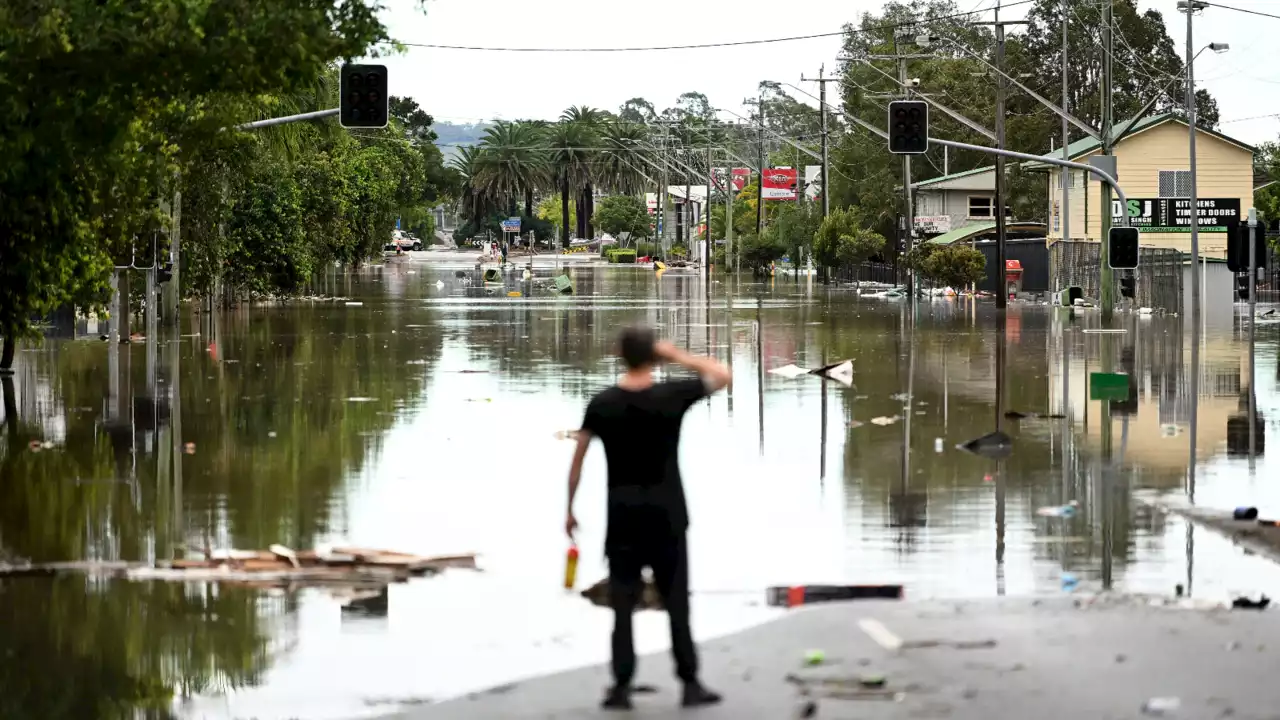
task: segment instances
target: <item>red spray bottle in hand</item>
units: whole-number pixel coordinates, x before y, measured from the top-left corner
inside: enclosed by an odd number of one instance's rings
[[[579,553],[578,549],[574,543],[570,547],[567,553],[565,575],[564,581],[566,590],[572,590],[576,581],[576,572],[578,563]]]

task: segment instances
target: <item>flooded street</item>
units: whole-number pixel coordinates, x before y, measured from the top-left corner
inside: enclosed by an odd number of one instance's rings
[[[681,346],[731,362],[735,386],[688,413],[680,452],[689,505],[694,628],[699,639],[731,633],[784,612],[763,604],[768,586],[823,583],[903,583],[908,598],[1062,594],[1067,573],[1081,588],[1168,593],[1181,582],[1193,596],[1219,598],[1238,590],[1280,594],[1280,568],[1131,500],[1134,489],[1192,493],[1200,505],[1280,510],[1280,488],[1266,483],[1280,468],[1265,452],[1280,405],[1276,325],[1256,328],[1260,455],[1251,471],[1247,451],[1248,344],[1244,330],[1230,324],[1207,327],[1202,341],[1195,467],[1190,467],[1191,334],[1180,317],[1118,315],[1124,333],[1094,333],[1098,316],[1011,303],[1002,333],[993,306],[952,299],[919,302],[858,298],[852,291],[789,278],[741,285],[637,268],[575,268],[576,295],[561,297],[514,280],[492,294],[463,284],[452,266],[406,263],[331,277],[323,291],[342,299],[245,306],[223,314],[188,314],[179,336],[118,346],[99,341],[97,328],[21,352],[3,407],[10,440],[0,465],[0,560],[153,560],[208,548],[309,547],[332,542],[426,554],[480,553],[480,572],[459,569],[397,585],[353,611],[341,593],[59,578],[25,578],[0,581],[0,718],[117,717],[136,707],[179,717],[371,718],[511,681],[607,660],[611,614],[563,590],[565,484],[573,444],[556,433],[577,428],[588,398],[615,378],[614,339],[627,324],[647,323]],[[604,577],[604,455],[598,444],[590,451],[578,502],[581,587]],[[1089,400],[1089,374],[1109,370],[1128,373],[1135,386],[1106,423],[1099,402]],[[812,368],[852,358],[855,386],[767,372],[789,364]],[[1013,436],[1012,454],[1002,461],[975,456],[955,446],[999,428]],[[667,618],[646,612],[635,623],[640,653],[667,646]],[[1080,502],[1072,517],[1043,517],[1037,508]],[[1005,411],[1063,415],[1066,419],[1005,419]]]

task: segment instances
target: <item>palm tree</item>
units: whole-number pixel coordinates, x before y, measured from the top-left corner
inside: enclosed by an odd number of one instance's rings
[[[560,120],[562,124],[570,124],[582,127],[584,131],[583,139],[589,145],[594,147],[599,132],[608,115],[605,111],[587,106],[571,106],[562,113]],[[578,235],[589,238],[594,234],[591,219],[594,210],[592,165],[589,161],[585,166],[585,171],[575,189],[579,192]]]
[[[597,177],[608,191],[629,195],[636,195],[643,191],[645,176],[642,170],[649,151],[645,148],[646,126],[628,123],[608,123],[602,128]]]
[[[463,146],[458,148],[458,154],[449,160],[449,165],[460,173],[463,179],[462,201],[469,218],[473,223],[479,222],[483,215],[484,207],[486,203],[485,190],[478,177],[483,174],[483,167],[484,161],[482,148],[476,146]]]
[[[553,177],[561,194],[562,216],[562,227],[564,247],[569,244],[569,204],[571,188],[579,188],[589,181],[592,158],[594,152],[593,135],[589,127],[580,123],[561,121],[550,126],[545,135]],[[578,208],[579,225],[586,208],[579,203]]]
[[[549,165],[544,147],[540,145],[540,130],[535,126],[527,123],[500,121],[485,131],[480,145],[482,161],[478,169],[477,178],[480,185],[506,207],[513,209],[518,198],[524,197],[526,216],[532,213],[532,190],[546,185],[549,179]]]

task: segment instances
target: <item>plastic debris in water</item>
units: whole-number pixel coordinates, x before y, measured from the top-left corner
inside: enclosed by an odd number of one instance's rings
[[[944,442],[943,438],[939,437],[935,439],[934,449],[936,453],[942,453],[944,450]]]
[[[357,396],[346,398],[347,402],[372,402],[376,400],[376,398],[370,397]]]
[[[825,660],[825,652],[820,649],[810,649],[805,652],[804,659],[805,664],[813,666],[822,664]]]
[[[357,301],[349,301],[345,302],[345,306],[357,307],[362,306],[364,303]]]
[[[1001,458],[1008,457],[1012,451],[1012,438],[1002,431],[997,430],[967,442],[958,447],[974,454],[990,458]]]
[[[1072,591],[1078,586],[1078,579],[1074,574],[1068,573],[1063,573],[1061,576],[1061,581],[1062,589],[1066,591]]]
[[[196,446],[194,442],[186,442],[183,446],[184,453],[190,455],[195,454]]]
[[[1143,704],[1141,709],[1144,714],[1150,715],[1161,716],[1177,712],[1180,708],[1180,699],[1176,697],[1152,697]]]
[[[890,417],[883,416],[870,419],[870,423],[880,426],[885,426],[890,425],[898,421],[900,417],[895,415]]]
[[[1036,510],[1037,515],[1045,517],[1070,517],[1074,516],[1078,509],[1079,505],[1078,501],[1073,500],[1069,503],[1061,506],[1052,506],[1042,507]]]

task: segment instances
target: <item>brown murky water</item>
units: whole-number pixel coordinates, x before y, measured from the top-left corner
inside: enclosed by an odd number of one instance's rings
[[[483,570],[416,580],[344,610],[345,598],[325,590],[286,592],[61,578],[0,580],[0,717],[62,718],[150,716],[343,718],[382,715],[470,690],[606,659],[610,614],[562,591],[564,480],[572,446],[555,433],[576,427],[587,398],[613,378],[612,339],[628,323],[648,322],[681,345],[732,361],[735,388],[690,412],[681,453],[690,505],[696,630],[704,639],[768,619],[762,588],[793,583],[903,582],[909,597],[1061,593],[1065,572],[1082,588],[1166,592],[1179,582],[1205,598],[1245,589],[1280,592],[1280,572],[1217,537],[1148,511],[1130,498],[1134,488],[1189,489],[1189,334],[1180,318],[1128,317],[1122,334],[1091,334],[1096,317],[1068,318],[1043,306],[1011,306],[1002,337],[992,307],[951,300],[922,301],[913,317],[910,305],[786,279],[738,286],[628,268],[576,270],[577,296],[557,297],[511,281],[524,298],[462,286],[453,268],[409,263],[332,279],[343,300],[246,307],[221,315],[193,315],[155,344],[108,345],[92,330],[20,353],[17,376],[5,385],[5,442],[0,452],[0,555],[38,560],[170,558],[197,547],[296,547],[338,541],[424,553],[480,552]],[[1280,507],[1274,465],[1264,451],[1252,470],[1227,431],[1246,421],[1247,347],[1236,327],[1209,327],[1203,340],[1195,494],[1204,505]],[[591,452],[579,503],[583,584],[603,576],[602,452]],[[1279,373],[1274,326],[1258,328],[1258,404],[1266,445],[1272,445]],[[1107,364],[1134,377],[1133,393],[1106,424],[1087,378]],[[853,358],[855,386],[767,373],[788,363],[811,367]],[[967,454],[954,446],[999,427],[1013,436],[1013,453],[1003,462]],[[645,614],[637,625],[641,650],[667,643],[664,618]],[[1006,420],[997,409],[1068,415],[1067,420]],[[1037,507],[1080,502],[1071,518],[1039,517]]]

